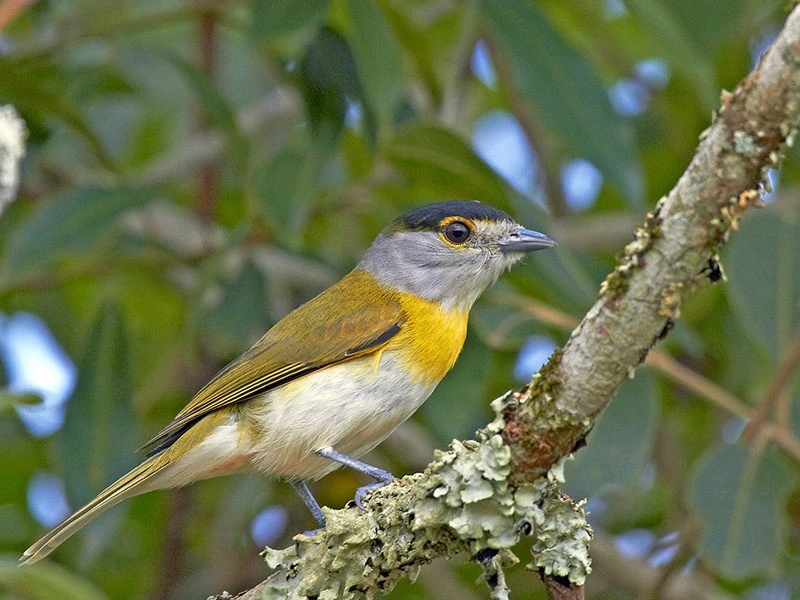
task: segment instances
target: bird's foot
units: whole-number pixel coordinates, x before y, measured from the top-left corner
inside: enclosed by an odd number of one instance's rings
[[[384,486],[390,483],[394,480],[394,476],[389,472],[379,468],[370,465],[337,451],[331,447],[325,447],[314,451],[317,455],[334,461],[365,474],[375,479],[376,483],[371,484],[364,486],[358,488],[355,495],[355,504],[363,510],[365,510],[362,502],[365,495],[373,490]]]

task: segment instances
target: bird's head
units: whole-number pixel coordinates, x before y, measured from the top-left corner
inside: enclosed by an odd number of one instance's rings
[[[361,261],[359,268],[369,272],[382,284],[433,301],[441,302],[445,308],[469,309],[480,294],[506,269],[521,259],[527,252],[555,246],[555,242],[544,234],[526,229],[501,210],[475,201],[448,201],[428,205],[415,209],[399,217],[380,233]]]

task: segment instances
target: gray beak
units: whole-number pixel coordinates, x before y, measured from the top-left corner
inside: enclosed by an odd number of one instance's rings
[[[500,242],[499,248],[502,253],[523,253],[557,246],[556,242],[544,234],[534,231],[526,229],[520,226],[506,238]]]

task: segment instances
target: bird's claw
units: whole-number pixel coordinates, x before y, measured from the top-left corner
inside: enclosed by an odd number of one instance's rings
[[[385,486],[392,482],[395,478],[392,477],[367,485],[359,487],[356,491],[354,500],[357,507],[362,510],[366,510],[363,504],[364,497],[372,491]]]
[[[308,537],[315,537],[316,535],[320,530],[321,529],[315,529],[313,530],[309,530],[303,531],[301,535]]]

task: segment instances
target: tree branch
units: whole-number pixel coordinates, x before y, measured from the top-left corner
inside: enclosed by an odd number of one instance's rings
[[[420,566],[438,557],[466,552],[482,566],[494,597],[502,597],[502,569],[510,560],[510,549],[523,534],[535,535],[533,569],[569,588],[576,599],[590,569],[585,549],[591,535],[580,506],[558,492],[559,461],[580,446],[597,416],[666,330],[667,320],[678,317],[682,300],[696,288],[716,279],[716,254],[745,208],[759,204],[759,191],[768,169],[776,167],[800,120],[800,9],[795,9],[778,38],[757,67],[734,91],[723,98],[723,106],[712,127],[704,134],[693,160],[672,191],[656,205],[601,288],[598,300],[571,336],[563,351],[558,351],[522,392],[508,395],[492,403],[498,417],[471,442],[454,442],[449,451],[438,453],[423,473],[412,475],[374,492],[366,500],[367,512],[351,507],[336,511],[325,509],[329,528],[312,537],[297,535],[295,546],[282,551],[265,549],[266,560],[276,571],[268,580],[239,598],[281,597],[358,598],[388,593],[400,577],[415,578]],[[561,593],[547,585],[551,599]]]
[[[779,365],[774,378],[758,404],[758,409],[743,433],[746,439],[753,440],[758,436],[765,422],[774,411],[780,397],[791,382],[794,374],[800,366],[800,332],[798,332],[790,345],[786,355]]]

